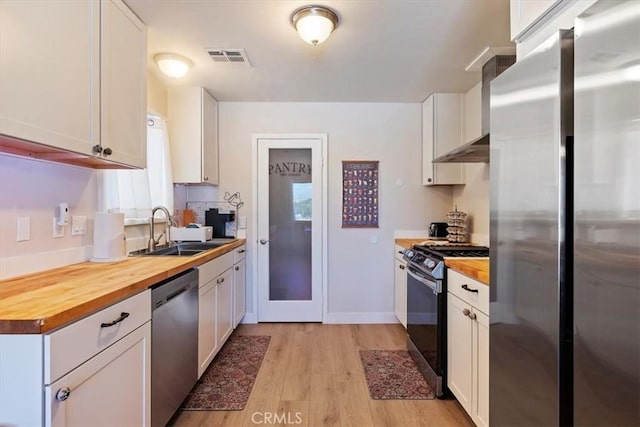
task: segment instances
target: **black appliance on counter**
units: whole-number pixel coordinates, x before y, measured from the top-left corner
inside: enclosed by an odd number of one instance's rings
[[[446,393],[446,365],[447,355],[446,340],[447,306],[446,269],[444,260],[448,258],[489,258],[489,248],[480,246],[451,245],[439,246],[414,245],[412,248],[404,251],[403,258],[407,263],[407,317],[408,349],[418,368],[438,398],[444,397]]]
[[[213,230],[213,238],[230,238],[235,236],[231,235],[227,235],[227,223],[233,223],[235,220],[235,212],[226,210],[222,210],[222,212],[217,208],[212,208],[205,211],[205,226],[212,226]]]

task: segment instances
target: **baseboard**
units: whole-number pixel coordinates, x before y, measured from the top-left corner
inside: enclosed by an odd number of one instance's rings
[[[251,313],[247,312],[244,316],[240,323],[243,324],[254,324],[258,323],[257,320],[257,315],[256,317],[255,313]]]
[[[331,312],[327,313],[327,317],[324,322],[328,324],[389,324],[400,323],[393,312]]]
[[[333,313],[327,313],[327,319],[322,323],[331,324],[393,324],[400,323],[393,312],[335,312]],[[246,313],[240,323],[245,324],[254,324],[258,323],[256,313]]]
[[[0,280],[33,273],[73,264],[84,262],[92,256],[93,250],[93,246],[79,246],[75,247],[47,252],[34,253],[26,255],[3,258],[0,259]]]

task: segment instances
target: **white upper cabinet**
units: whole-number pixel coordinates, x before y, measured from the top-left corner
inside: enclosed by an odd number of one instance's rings
[[[101,47],[101,139],[102,155],[112,161],[142,168],[146,167],[146,55],[147,45],[146,26],[119,0],[102,2],[101,17],[102,28]]]
[[[433,164],[432,160],[456,148],[461,145],[461,122],[462,94],[443,94],[437,93],[430,96],[423,102],[423,145],[422,149],[423,161],[423,185],[448,185],[465,183],[465,171],[462,164]]]
[[[218,104],[214,97],[202,87],[170,87],[168,91],[168,110],[169,128],[173,167],[173,178],[175,183],[194,184],[218,184]]]
[[[0,2],[0,134],[40,144],[41,150],[17,141],[12,144],[12,152],[69,163],[96,165],[104,161],[120,163],[125,166],[145,167],[146,161],[146,28],[121,0],[50,1],[46,0]],[[64,152],[74,152],[85,156],[64,155]],[[99,161],[83,162],[87,157]],[[0,149],[7,150],[4,144]]]
[[[524,33],[537,23],[541,21],[543,18],[560,0],[510,0],[510,19],[511,29],[510,33],[512,41],[519,41],[522,37]]]
[[[0,1],[0,133],[81,153],[91,153],[93,145],[99,145],[99,129],[100,5],[97,1],[79,1],[57,2],[44,0],[40,1]]]

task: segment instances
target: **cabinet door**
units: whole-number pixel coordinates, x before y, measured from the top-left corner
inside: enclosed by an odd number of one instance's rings
[[[467,413],[471,414],[472,406],[472,398],[473,386],[472,381],[473,353],[472,342],[473,334],[472,329],[473,323],[469,317],[463,313],[465,309],[470,311],[470,307],[454,295],[448,292],[447,298],[447,384],[449,388],[456,397]]]
[[[395,259],[395,280],[394,286],[395,290],[394,295],[394,308],[395,314],[398,319],[405,328],[407,327],[407,284],[407,280],[406,263]]]
[[[216,279],[216,332],[218,345],[220,349],[233,330],[233,270],[231,267]]]
[[[556,0],[538,0],[534,1],[528,0],[510,0],[510,30],[511,40],[516,41],[521,40],[524,31],[542,19],[545,14],[557,3],[560,1]]]
[[[199,288],[199,305],[198,309],[199,313],[198,330],[198,378],[202,375],[217,353],[219,349],[217,345],[216,328],[216,282],[213,280]]]
[[[54,383],[45,387],[45,418],[47,427],[124,426],[150,426],[150,343],[151,333],[150,322],[147,323],[75,369]]]
[[[475,335],[474,340],[474,392],[475,398],[471,416],[477,426],[489,427],[489,320],[488,316],[480,312],[474,310],[476,317],[474,328]]]
[[[235,328],[240,322],[244,316],[246,311],[246,260],[244,258],[234,265],[233,279],[234,295],[233,293],[234,307],[234,320],[233,327]]]
[[[107,159],[121,163],[142,168],[146,167],[146,64],[147,42],[145,25],[119,0],[101,1],[102,7],[101,21],[102,25],[101,40],[101,136],[102,156]]]
[[[175,183],[200,183],[202,179],[202,87],[183,87],[168,87],[167,92],[167,111],[169,124],[168,128],[170,137],[173,179]]]
[[[431,162],[434,158],[434,101],[435,95],[432,95],[424,101],[422,108],[422,132],[423,144],[422,148],[423,172],[423,185],[434,185],[434,169],[435,165]]]
[[[206,90],[202,89],[202,151],[203,155],[202,164],[202,182],[215,185],[219,184],[218,161],[218,102]]]
[[[461,136],[462,122],[462,94],[442,94],[438,93],[430,96],[423,104],[423,185],[442,185],[465,184],[464,164],[450,164],[432,163],[433,159],[447,153],[462,144]]]
[[[99,73],[100,61],[99,52],[100,6],[97,1],[43,1],[0,1],[0,133],[81,153],[92,154],[92,146],[99,144]]]

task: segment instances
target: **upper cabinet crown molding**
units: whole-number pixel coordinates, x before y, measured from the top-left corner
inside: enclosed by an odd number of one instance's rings
[[[146,28],[121,0],[97,1],[99,0],[66,2],[0,2],[0,117],[0,151],[41,159],[96,168],[144,167],[146,162]]]
[[[168,88],[167,104],[170,141],[172,153],[173,173],[173,179],[175,183],[191,184],[203,184],[218,185],[218,103],[208,91],[200,87],[190,86],[192,87],[172,87]]]

